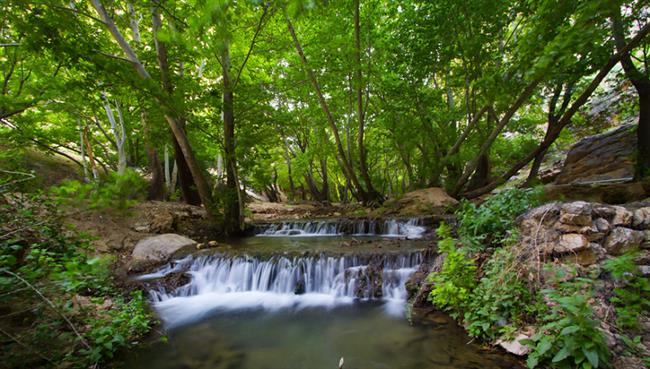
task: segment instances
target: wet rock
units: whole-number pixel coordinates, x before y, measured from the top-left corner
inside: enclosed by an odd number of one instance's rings
[[[562,253],[575,252],[586,249],[589,244],[589,240],[584,235],[575,233],[569,234],[564,234],[560,236],[558,243],[554,246],[553,251],[557,253]]]
[[[621,227],[616,227],[611,232],[603,245],[609,254],[616,255],[620,255],[640,245],[644,237],[644,233],[627,228]]]
[[[196,245],[196,242],[186,237],[171,233],[169,233],[146,238],[138,242],[135,247],[132,254],[133,259],[138,260],[156,261],[157,262],[167,261],[175,252],[185,247],[190,247]]]
[[[633,177],[636,145],[635,125],[624,125],[613,130],[597,135],[584,138],[571,147],[560,173],[556,179],[556,184],[580,183],[607,180],[623,179]]]
[[[632,224],[634,228],[639,229],[645,229],[650,228],[650,207],[644,207],[635,210],[633,214]]]
[[[528,354],[531,350],[531,348],[522,344],[521,341],[526,339],[530,339],[531,337],[529,334],[520,333],[511,341],[498,340],[496,345],[498,345],[508,352],[514,355],[520,356],[524,356]]]

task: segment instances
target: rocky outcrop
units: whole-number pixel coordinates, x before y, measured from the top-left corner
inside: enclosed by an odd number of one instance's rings
[[[635,161],[634,157],[636,148],[636,133],[634,125],[623,125],[613,130],[597,135],[587,137],[574,144],[568,153],[562,169],[556,179],[556,184],[570,184],[612,180],[629,179],[633,177]]]
[[[132,254],[133,260],[138,261],[160,262],[164,262],[170,259],[173,254],[182,249],[188,247],[194,247],[196,242],[186,237],[171,233],[169,233],[146,238],[138,242],[135,247]]]
[[[400,198],[387,200],[384,204],[383,211],[383,215],[389,215],[394,214],[402,216],[429,214],[434,214],[438,215],[446,213],[448,209],[457,206],[458,201],[446,193],[444,189],[437,187],[432,187],[406,193]]]

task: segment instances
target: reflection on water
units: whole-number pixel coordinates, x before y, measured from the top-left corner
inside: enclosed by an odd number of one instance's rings
[[[159,343],[131,354],[126,368],[155,368],[166,369],[177,368],[200,369],[216,368],[267,369],[336,369],[340,357],[345,357],[345,369],[389,368],[393,369],[512,368],[518,366],[508,357],[480,350],[477,346],[468,343],[469,339],[458,326],[448,321],[431,326],[410,326],[405,319],[386,315],[381,303],[363,302],[331,309],[313,308],[298,310],[287,309],[274,312],[255,310],[221,312],[194,324],[180,327],[169,332],[169,343]]]

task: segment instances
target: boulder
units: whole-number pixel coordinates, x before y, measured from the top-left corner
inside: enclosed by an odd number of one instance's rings
[[[448,208],[455,207],[458,203],[458,201],[446,193],[444,189],[437,187],[432,187],[406,193],[401,198],[394,200],[389,200],[384,203],[385,214],[415,215],[426,214],[443,214]]]
[[[606,219],[602,218],[598,218],[594,220],[594,225],[598,230],[599,232],[604,233],[606,234],[610,232],[611,228],[610,224]]]
[[[643,241],[644,237],[644,233],[640,231],[636,231],[628,228],[620,227],[615,227],[611,232],[605,241],[604,247],[610,255],[620,255],[640,245]]]
[[[196,242],[186,237],[171,233],[145,238],[137,243],[133,251],[132,256],[134,260],[142,260],[158,262],[163,262],[168,260],[174,253],[183,248],[188,247],[193,247],[196,243]]]
[[[592,222],[592,207],[589,203],[582,201],[576,201],[568,203],[562,205],[560,215],[560,222],[565,224],[579,226],[591,226]]]
[[[560,236],[558,243],[554,246],[553,251],[557,253],[564,253],[575,252],[586,249],[589,245],[589,241],[585,235],[574,233],[569,234],[564,234]]]
[[[562,169],[556,179],[557,184],[581,183],[613,180],[628,179],[634,176],[636,141],[635,125],[623,125],[613,130],[600,134],[584,138],[572,146],[568,153]]]

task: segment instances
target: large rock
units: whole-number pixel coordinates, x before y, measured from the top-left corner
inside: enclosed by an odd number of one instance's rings
[[[386,210],[386,214],[414,215],[427,214],[443,214],[449,208],[455,207],[459,202],[449,195],[441,188],[435,187],[431,187],[406,193],[401,198],[394,200],[389,200],[384,203],[384,207]]]
[[[158,262],[162,262],[166,261],[177,251],[185,247],[193,247],[196,243],[196,242],[186,237],[171,233],[145,238],[137,243],[133,251],[132,256],[134,260],[142,260]]]
[[[633,214],[632,224],[635,228],[640,229],[646,229],[650,228],[650,207],[641,207],[643,208],[636,209]]]
[[[613,130],[597,135],[587,137],[574,144],[568,153],[562,169],[556,180],[556,184],[580,183],[633,178],[634,173],[636,141],[635,125],[625,125]]]
[[[521,343],[521,341],[532,338],[530,337],[532,336],[525,333],[520,333],[511,341],[498,340],[497,343],[498,345],[508,352],[514,355],[520,356],[524,356],[528,354],[531,350],[531,348]]]
[[[616,227],[611,232],[604,243],[604,247],[610,255],[620,255],[636,247],[640,246],[644,239],[644,233],[640,231],[636,231],[628,228],[620,227]]]

